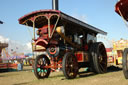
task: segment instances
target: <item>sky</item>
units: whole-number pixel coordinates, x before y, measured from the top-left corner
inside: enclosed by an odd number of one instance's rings
[[[107,36],[99,37],[104,42],[108,43],[107,46],[109,46],[109,43],[113,40],[120,40],[120,38],[127,39],[128,39],[128,27],[127,29],[123,21],[119,15],[115,12],[115,4],[116,4],[118,0],[59,0],[59,10],[69,15],[79,19],[87,23],[104,31],[108,33]],[[0,36],[3,38],[14,41],[23,45],[28,45],[31,41],[31,37],[29,33],[27,28],[24,26],[19,24],[18,19],[24,15],[30,13],[30,12],[42,9],[51,9],[52,7],[52,0],[0,0],[0,20],[4,22],[4,24],[0,24]],[[100,36],[102,36],[101,34]]]

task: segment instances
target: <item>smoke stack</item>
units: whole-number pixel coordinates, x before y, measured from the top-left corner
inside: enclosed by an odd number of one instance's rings
[[[52,0],[52,9],[55,10],[59,10],[58,4],[58,0]]]

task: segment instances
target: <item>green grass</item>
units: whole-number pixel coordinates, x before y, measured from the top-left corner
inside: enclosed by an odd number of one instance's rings
[[[26,66],[23,71],[19,71],[11,72],[0,73],[0,85],[126,85],[128,84],[128,80],[125,80],[123,74],[122,70],[120,71],[110,72],[103,74],[99,74],[97,75],[93,73],[86,73],[80,74],[80,76],[78,75],[75,79],[71,79],[69,80],[64,77],[63,72],[52,72],[49,77],[50,78],[42,79],[38,80],[35,76],[33,72],[32,73],[32,68],[28,66]]]

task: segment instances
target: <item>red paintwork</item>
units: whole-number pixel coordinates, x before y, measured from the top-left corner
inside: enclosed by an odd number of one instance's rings
[[[112,52],[112,48],[106,48],[106,52]]]
[[[44,66],[44,68],[52,68],[57,69],[58,68],[62,68],[62,65],[56,66],[58,65],[51,65],[47,66]]]
[[[55,71],[57,68],[62,68],[62,60],[61,58],[58,62],[54,62],[57,60],[57,57],[53,59],[52,57],[50,61],[51,64],[47,66],[44,66],[44,68],[53,68],[51,70]]]
[[[88,49],[88,45],[85,45],[84,47],[86,52]]]
[[[45,13],[45,12],[48,13],[48,12],[53,13],[60,13],[62,11],[56,10],[37,10],[39,11],[35,11],[25,15],[22,17],[18,19],[20,25],[21,23],[22,25],[22,19],[26,19],[26,17],[28,17],[32,15],[35,15],[42,12]]]
[[[35,45],[38,45],[46,47],[48,43],[47,41],[42,38],[38,38],[35,42]]]
[[[56,45],[52,45],[48,48],[50,48],[49,51],[51,55],[52,53],[52,55],[56,53],[57,52],[56,49]],[[54,47],[55,49],[55,51],[51,52],[53,51],[50,51],[51,47]]]
[[[84,52],[79,52],[75,53],[76,58],[77,56],[77,61],[80,62],[84,62]]]
[[[17,64],[9,63],[0,63],[0,69],[5,69],[12,68],[17,69]]]
[[[39,36],[40,37],[35,40],[35,45],[38,45],[46,47],[48,44],[49,39],[48,34],[48,25],[47,25],[43,26],[44,27],[37,29],[40,31]],[[52,30],[54,26],[55,25],[50,25],[50,29],[52,33]]]
[[[125,19],[126,20],[128,21],[128,0],[121,0],[116,4],[115,9],[115,11],[120,15],[119,9],[121,12],[121,13]]]
[[[0,69],[4,69],[8,68],[7,64],[5,63],[1,63],[0,65]]]

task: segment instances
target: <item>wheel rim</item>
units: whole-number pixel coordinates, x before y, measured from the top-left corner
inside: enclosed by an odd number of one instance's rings
[[[70,78],[74,78],[77,74],[78,70],[78,65],[77,61],[73,55],[69,55],[71,56],[68,56],[66,60],[66,64],[65,69],[67,74]]]
[[[45,58],[40,58],[38,61],[37,65],[37,69],[38,75],[42,77],[42,76],[46,76],[47,72],[48,69],[43,67],[46,66],[47,66],[48,63],[47,62]]]
[[[101,44],[99,47],[99,56],[98,57],[99,67],[102,72],[105,72],[107,68],[107,57],[105,47]]]
[[[35,74],[38,79],[43,78],[44,78],[48,77],[50,72],[50,68],[46,68],[49,64],[49,60],[45,57],[41,56],[36,60],[38,61],[34,63],[37,63],[35,64],[35,68],[34,71],[35,69]]]

